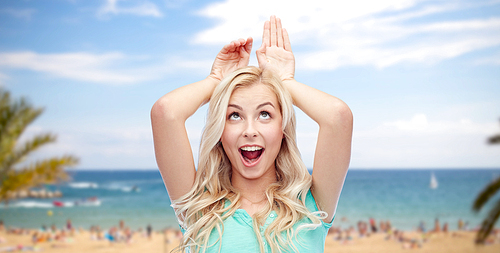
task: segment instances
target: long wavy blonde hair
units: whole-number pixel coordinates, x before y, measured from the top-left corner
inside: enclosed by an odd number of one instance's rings
[[[305,206],[306,195],[311,186],[311,177],[301,158],[296,144],[295,115],[291,96],[282,84],[280,79],[270,71],[262,70],[256,67],[245,67],[237,70],[225,78],[221,82],[215,89],[210,100],[206,125],[201,140],[198,167],[194,184],[191,190],[172,204],[181,225],[185,232],[178,250],[183,252],[187,247],[192,252],[203,252],[209,246],[209,237],[214,228],[219,234],[219,242],[224,229],[223,221],[234,213],[240,206],[240,193],[231,185],[232,166],[221,145],[220,140],[224,129],[228,104],[232,93],[238,88],[260,83],[268,86],[277,96],[282,117],[282,129],[284,136],[280,150],[275,161],[277,182],[269,185],[266,191],[267,202],[265,208],[253,215],[253,228],[259,243],[260,251],[264,253],[264,245],[259,227],[265,220],[272,210],[276,211],[277,217],[267,228],[263,234],[265,239],[271,247],[272,252],[280,252],[288,248],[297,251],[292,239],[303,228],[315,228],[321,224],[320,219],[326,217],[324,213],[312,213]],[[307,217],[311,222],[294,229],[292,225]],[[225,199],[232,203],[225,208]]]

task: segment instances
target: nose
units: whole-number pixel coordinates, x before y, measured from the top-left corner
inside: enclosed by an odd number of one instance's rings
[[[250,121],[248,121],[243,132],[243,136],[246,137],[256,137],[258,136],[258,132],[256,128],[255,127],[255,123]]]

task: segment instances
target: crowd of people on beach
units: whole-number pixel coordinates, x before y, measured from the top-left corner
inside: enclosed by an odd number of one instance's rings
[[[425,243],[429,241],[432,236],[437,234],[450,235],[456,237],[461,236],[459,232],[462,231],[477,231],[477,229],[469,229],[469,222],[465,222],[461,219],[458,220],[457,229],[450,233],[449,224],[445,221],[441,226],[439,219],[436,218],[432,229],[427,229],[425,222],[421,221],[416,228],[415,233],[411,233],[410,237],[407,233],[413,231],[406,231],[394,228],[389,220],[380,220],[378,226],[375,218],[369,218],[368,221],[360,220],[356,223],[356,229],[353,225],[343,230],[341,227],[331,226],[329,233],[333,239],[341,244],[351,244],[355,236],[362,238],[370,237],[375,234],[383,234],[386,241],[394,241],[401,243],[401,247],[405,249],[416,248],[421,248]],[[494,229],[487,241],[487,244],[500,243],[500,229]],[[341,222],[348,222],[346,217],[341,218]]]
[[[107,240],[111,243],[118,243],[122,242],[125,243],[129,243],[133,242],[133,239],[136,234],[139,234],[151,240],[153,230],[151,224],[147,225],[145,231],[141,228],[135,231],[126,226],[123,220],[120,221],[118,226],[113,226],[106,231],[105,231],[99,226],[90,226],[90,236],[91,240]]]
[[[333,226],[329,231],[329,237],[341,244],[351,244],[356,239],[366,238],[380,233],[386,241],[394,241],[400,243],[403,249],[421,248],[427,242],[431,239],[433,235],[447,235],[455,237],[461,237],[460,231],[477,231],[477,228],[471,229],[468,222],[459,219],[456,230],[450,231],[449,224],[445,222],[441,224],[439,219],[435,219],[434,223],[431,229],[427,229],[425,222],[421,221],[416,227],[414,231],[405,231],[394,228],[389,220],[379,220],[378,225],[374,217],[366,220],[360,220],[356,223],[356,227],[350,225],[347,229],[343,229],[339,226]],[[6,242],[5,238],[0,236],[0,252],[25,251],[39,251],[41,243],[47,242],[51,243],[51,247],[64,247],[72,243],[75,235],[82,232],[82,228],[76,229],[69,218],[63,227],[59,228],[54,225],[49,227],[42,225],[40,229],[32,229],[16,228],[10,227],[6,228],[2,220],[0,220],[0,232],[8,234],[23,235],[31,235],[31,245],[1,246]],[[103,229],[99,226],[94,225],[89,228],[90,241],[107,241],[111,244],[118,243],[133,243],[133,239],[138,236],[144,237],[151,240],[154,232],[151,225],[135,230],[130,229],[122,219],[117,226],[113,226],[108,229]],[[163,230],[166,244],[174,243],[182,237],[181,230],[174,228],[167,228]],[[495,228],[486,242],[488,244],[500,243],[500,229]],[[347,222],[347,218],[341,218],[341,223]]]
[[[59,228],[54,225],[49,226],[43,225],[38,229],[29,229],[13,227],[5,228],[3,221],[0,219],[0,232],[7,234],[10,234],[31,237],[31,245],[21,245],[1,247],[0,245],[0,252],[25,251],[39,251],[42,249],[38,246],[43,243],[49,243],[52,248],[64,247],[73,242],[76,234],[83,232],[83,228],[76,229],[73,225],[70,219],[68,219],[63,227]],[[134,236],[139,235],[146,237],[151,240],[153,233],[153,229],[151,225],[147,225],[145,229],[140,228],[135,231],[126,226],[124,221],[120,220],[118,226],[113,226],[107,230],[95,225],[91,226],[89,231],[90,239],[94,241],[103,240],[109,241],[110,244],[115,243],[132,243]],[[0,244],[7,243],[6,239],[0,236]]]

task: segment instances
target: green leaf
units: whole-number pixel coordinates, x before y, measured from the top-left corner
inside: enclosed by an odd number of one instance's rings
[[[483,221],[481,227],[478,232],[476,238],[476,243],[479,244],[483,244],[492,230],[494,226],[500,215],[500,198],[495,204],[495,205],[490,211],[488,215]]]
[[[10,197],[10,193],[39,186],[46,184],[53,184],[70,179],[64,168],[75,166],[78,162],[78,158],[70,155],[48,158],[38,161],[27,162],[30,164],[18,169],[18,165],[26,161],[31,153],[48,144],[56,141],[56,136],[49,133],[39,134],[32,137],[20,144],[19,140],[22,135],[28,126],[43,112],[43,108],[34,108],[24,97],[14,101],[6,90],[0,89],[0,202],[8,203]]]
[[[479,212],[482,207],[488,202],[491,197],[493,197],[500,188],[500,177],[499,177],[493,181],[484,188],[476,198],[473,205],[473,209],[475,212]]]

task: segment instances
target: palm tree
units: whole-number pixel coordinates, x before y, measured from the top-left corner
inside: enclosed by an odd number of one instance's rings
[[[43,108],[34,108],[26,99],[22,98],[15,100],[11,99],[10,93],[0,89],[0,202],[7,204],[15,192],[41,186],[45,184],[51,184],[63,181],[69,178],[64,169],[66,167],[76,165],[79,160],[73,156],[67,155],[59,157],[54,157],[32,162],[25,160],[34,151],[45,145],[56,141],[56,136],[49,133],[38,134],[19,144],[19,139],[28,126],[43,112]]]
[[[476,239],[476,244],[483,244],[493,228],[500,215],[500,199],[498,199],[490,211],[487,216],[483,221],[480,229],[477,234]],[[477,197],[473,205],[473,210],[478,213],[484,205],[499,191],[500,187],[500,177],[498,177],[487,185]],[[496,134],[498,135],[493,136],[488,139],[488,144],[500,144],[500,134]]]

